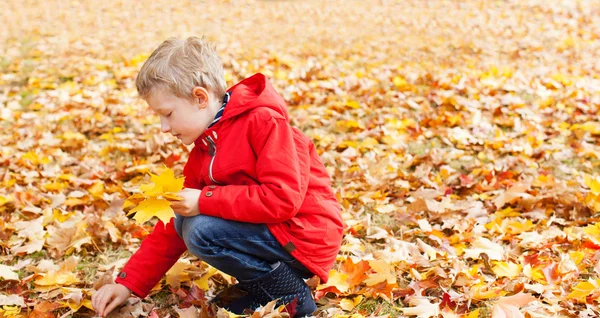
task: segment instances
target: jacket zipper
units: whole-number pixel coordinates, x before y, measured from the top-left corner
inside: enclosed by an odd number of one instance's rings
[[[214,142],[210,136],[207,136],[208,141],[209,141],[211,146],[209,150],[209,153],[211,157],[211,159],[209,167],[209,176],[210,180],[216,184],[221,184],[215,180],[213,176],[212,170],[214,161],[216,157],[217,150],[215,142]]]

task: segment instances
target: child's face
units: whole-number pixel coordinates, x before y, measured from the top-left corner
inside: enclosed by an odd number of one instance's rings
[[[195,87],[192,93],[194,97],[193,100],[184,99],[162,90],[157,90],[146,99],[149,106],[160,118],[161,124],[161,131],[164,133],[170,133],[182,141],[185,145],[190,145],[203,133],[214,118],[218,109],[213,110],[212,95],[207,92],[205,88]]]

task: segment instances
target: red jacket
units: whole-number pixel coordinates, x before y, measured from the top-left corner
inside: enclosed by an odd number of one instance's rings
[[[185,187],[200,189],[199,207],[201,214],[250,223],[265,223],[276,238],[300,262],[325,282],[341,245],[343,226],[339,205],[332,190],[329,177],[310,139],[289,124],[289,118],[284,100],[279,96],[263,74],[257,74],[242,81],[230,89],[231,97],[219,122],[205,131],[196,141],[184,169]],[[145,297],[187,248],[176,232],[172,220],[165,226],[159,221],[154,230],[142,243],[140,249],[133,255],[115,282],[125,285],[140,297]]]

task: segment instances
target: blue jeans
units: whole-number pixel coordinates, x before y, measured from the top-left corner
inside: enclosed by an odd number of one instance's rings
[[[184,217],[177,214],[174,222],[176,231],[186,244],[188,251],[210,265],[240,280],[249,280],[257,278],[272,271],[271,265],[281,261],[286,263],[293,268],[297,275],[302,278],[309,278],[314,275],[290,254],[282,246],[271,233],[265,224],[256,224],[233,221],[211,216],[201,215],[190,217]]]

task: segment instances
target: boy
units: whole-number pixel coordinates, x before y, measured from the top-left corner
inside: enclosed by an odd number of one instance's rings
[[[105,316],[134,293],[143,299],[186,250],[218,269],[238,279],[237,287],[248,294],[224,307],[239,315],[245,308],[254,309],[276,298],[295,316],[310,315],[317,309],[310,290],[303,279],[316,275],[324,282],[340,248],[343,229],[340,208],[330,185],[330,179],[310,139],[290,125],[285,103],[262,73],[253,75],[226,91],[222,63],[213,48],[200,38],[192,37],[185,40],[170,39],[162,43],[143,65],[136,80],[137,91],[160,118],[162,132],[174,135],[187,145],[195,143],[184,168],[185,188],[179,193],[183,200],[171,203],[176,215],[166,226],[160,220],[154,230],[144,241],[119,274],[116,283],[103,286],[92,297],[93,306],[101,316]]]

